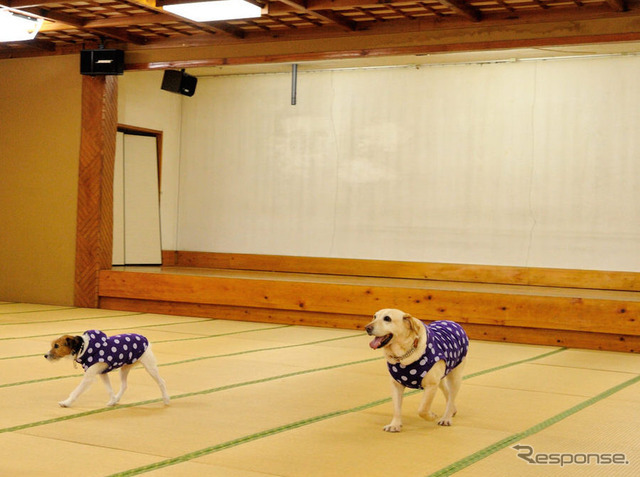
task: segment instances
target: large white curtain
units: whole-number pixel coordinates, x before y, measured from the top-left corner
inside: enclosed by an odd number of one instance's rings
[[[640,57],[611,58],[312,72],[299,74],[297,106],[290,106],[290,75],[284,74],[200,78],[195,97],[183,100],[177,230],[177,248],[183,250],[338,257],[590,269],[640,271],[640,87]]]

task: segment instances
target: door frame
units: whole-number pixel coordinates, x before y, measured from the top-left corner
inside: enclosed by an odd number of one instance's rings
[[[162,131],[119,123],[117,126],[117,134],[121,133],[126,137],[127,135],[132,136],[145,137],[155,139],[155,144],[157,180],[157,196],[158,212],[160,215],[161,187],[162,145],[163,135]],[[161,229],[158,230],[160,243],[160,262],[157,264],[162,264]],[[159,215],[159,225],[161,228],[161,221]],[[115,243],[115,237],[113,237],[112,243]],[[126,260],[124,260],[124,266],[127,265]],[[120,265],[113,265],[113,261],[111,266],[122,266]],[[115,219],[115,211],[114,209],[113,214]],[[112,235],[114,231],[112,226]]]
[[[149,137],[155,137],[156,141],[157,160],[158,182],[158,198],[160,201],[162,167],[162,152],[163,132],[158,130],[123,124],[118,123],[117,128],[117,132],[121,132],[126,134]]]

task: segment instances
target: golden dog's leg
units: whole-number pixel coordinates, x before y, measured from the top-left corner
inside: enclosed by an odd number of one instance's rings
[[[392,421],[382,429],[387,432],[400,432],[402,428],[402,416],[401,414],[402,404],[405,387],[394,380],[396,379],[391,378],[391,390],[393,406],[393,416]]]
[[[430,421],[437,419],[437,415],[431,411],[431,406],[435,397],[436,392],[445,372],[446,366],[444,361],[440,361],[435,364],[423,379],[422,384],[424,391],[421,403],[418,412],[419,416],[424,419]]]
[[[458,411],[455,405],[455,401],[462,382],[463,372],[465,361],[464,359],[460,364],[449,373],[441,382],[441,388],[445,395],[447,402],[446,408],[444,414],[438,423],[440,426],[450,426],[452,423],[452,419]]]

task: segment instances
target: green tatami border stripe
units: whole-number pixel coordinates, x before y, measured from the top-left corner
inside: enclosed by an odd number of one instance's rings
[[[183,321],[164,323],[144,325],[137,325],[125,327],[107,328],[103,328],[102,331],[123,330],[132,329],[147,328],[185,324],[189,324],[208,321],[215,321],[217,320],[206,318],[201,318],[188,321]],[[18,340],[60,336],[60,333],[47,333],[47,334],[24,336],[2,337],[0,341],[13,340]],[[82,331],[71,331],[67,334],[80,334],[87,330],[83,329]],[[99,319],[99,316],[94,318]]]
[[[231,384],[214,388],[171,396],[172,400],[180,399],[202,395],[210,394],[241,387],[264,383],[287,378],[345,367],[382,359],[381,357],[374,358],[324,367],[305,370],[244,382]],[[126,404],[118,404],[117,406],[101,408],[61,417],[44,420],[0,429],[0,434],[8,432],[12,432],[73,419],[107,412],[161,402],[162,398],[157,398],[138,402]]]
[[[278,325],[260,328],[251,329],[247,330],[241,330],[229,332],[207,335],[198,336],[183,338],[177,338],[154,341],[154,343],[163,343],[185,341],[190,341],[206,339],[234,335],[252,332],[267,331],[272,330],[292,327],[294,325],[284,324],[282,325]]]
[[[74,310],[78,308],[74,307],[57,307],[53,306],[52,308],[34,310],[16,311],[0,312],[0,315],[23,314],[32,313],[52,312],[68,310]],[[13,305],[18,303],[2,303],[1,305]]]
[[[325,339],[302,343],[272,347],[255,349],[235,352],[222,355],[216,355],[192,358],[157,365],[160,367],[176,365],[224,357],[231,357],[250,354],[259,352],[276,351],[305,346],[331,342],[363,336],[361,332],[357,334]],[[379,357],[373,359],[379,359]]]
[[[335,411],[273,428],[253,434],[235,439],[212,446],[195,451],[148,465],[109,475],[108,477],[125,477],[137,475],[182,463],[207,455],[253,441],[275,435],[283,432],[292,430],[329,419],[365,410],[388,402],[391,398],[386,398],[349,409]]]
[[[186,462],[213,453],[239,445],[318,422],[352,413],[358,412],[390,402],[392,398],[385,398],[348,409],[335,411],[273,428],[218,444],[185,454],[144,466],[113,474],[107,477],[127,477],[137,475],[170,466]],[[568,348],[560,348],[540,355],[477,372],[463,378],[468,379],[539,359],[565,351]],[[421,390],[413,390],[404,394],[406,396],[417,394]],[[346,365],[337,365],[327,369],[332,369]],[[375,359],[362,361],[364,362],[375,360]]]
[[[212,359],[238,356],[239,355],[246,355],[259,352],[273,351],[324,343],[362,336],[360,332],[358,334],[313,341],[291,345],[279,346],[267,348],[253,349],[226,354],[206,356],[159,364],[158,367],[171,366]],[[9,387],[46,382],[56,380],[81,377],[81,374],[71,374],[65,375],[11,383],[0,384],[0,389]],[[266,329],[251,330],[254,331],[261,331]],[[232,332],[233,335],[239,332]],[[282,325],[286,327],[290,325]],[[280,328],[280,326],[274,328]]]
[[[565,351],[569,348],[563,347],[538,355],[530,358],[527,358],[514,362],[492,368],[490,368],[492,372],[497,371],[511,367],[517,365],[539,360]],[[485,371],[481,371],[469,374],[464,376],[463,380],[469,379],[480,375],[487,374]]]
[[[44,321],[26,321],[20,322],[0,323],[0,326],[7,326],[14,325],[12,326],[25,325],[48,324],[54,323],[76,321],[88,320],[95,319],[111,319],[116,318],[142,315],[145,313],[137,312],[134,313],[130,312],[117,315],[93,316],[76,318],[72,318],[60,319]],[[46,310],[49,311],[60,311],[58,310]],[[76,309],[74,308],[68,308],[71,309]]]
[[[523,431],[512,435],[472,454],[436,472],[429,474],[429,477],[442,477],[449,476],[466,468],[525,438],[537,433],[589,407],[634,384],[640,382],[640,374],[597,395],[582,402],[552,417]]]
[[[294,326],[292,325],[278,325],[266,328],[260,328],[215,334],[183,338],[168,339],[155,341],[152,344],[185,341],[189,341],[213,338],[245,333],[278,329]],[[45,353],[37,353],[35,354],[0,357],[0,361],[7,360],[25,358],[41,357]],[[112,329],[105,329],[101,331],[109,331]],[[142,328],[142,326],[138,326],[137,328]],[[120,329],[128,329],[126,328],[117,328]],[[147,325],[150,326],[157,326],[155,325]],[[195,321],[199,322],[200,320]]]
[[[239,387],[262,383],[295,376],[339,368],[363,363],[383,359],[383,357],[376,357],[371,359],[347,363],[326,367],[300,371],[253,381],[228,385],[179,395],[171,396],[171,399],[178,399],[213,393]],[[55,423],[59,422],[117,410],[161,402],[160,398],[126,404],[119,404],[118,406],[101,408],[56,418],[50,419],[4,428],[0,428],[0,434],[8,432],[12,432]],[[489,368],[484,370],[468,376],[473,377],[489,373],[520,364],[538,359],[566,350],[566,348],[561,348],[534,357],[493,368]],[[419,390],[404,394],[407,396],[419,392]],[[387,398],[381,402],[388,402],[391,398]]]

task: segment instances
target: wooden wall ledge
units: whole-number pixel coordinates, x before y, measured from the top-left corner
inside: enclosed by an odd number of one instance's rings
[[[445,288],[427,280],[384,279],[338,276],[309,276],[301,274],[221,270],[185,269],[167,267],[162,270],[109,270],[100,272],[101,307],[214,317],[353,328],[362,328],[377,309],[389,307],[400,308],[424,320],[451,319],[467,325],[471,337],[477,339],[498,339],[525,342],[628,351],[640,351],[640,293],[530,287],[517,286],[518,292],[505,293],[503,285],[486,285],[449,282]]]
[[[640,273],[630,272],[520,267],[394,261],[267,255],[218,253],[181,251],[163,251],[163,265],[168,266],[285,272],[415,279],[476,283],[576,288],[602,290],[640,291]]]

